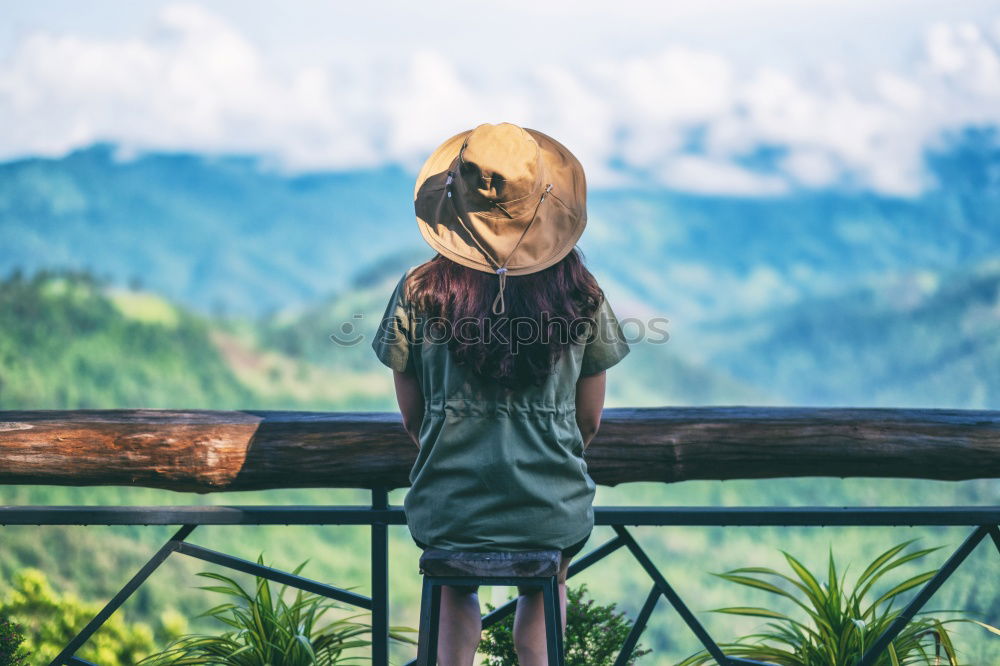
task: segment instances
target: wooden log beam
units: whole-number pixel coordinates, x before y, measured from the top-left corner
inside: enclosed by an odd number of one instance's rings
[[[153,487],[197,493],[301,487],[404,488],[417,451],[403,430],[398,414],[258,411],[140,410],[0,411],[0,484],[113,485]],[[600,432],[585,453],[589,472],[597,483],[612,486],[626,482],[673,482],[697,479],[749,479],[810,476],[916,478],[950,480],[1000,477],[1000,412],[967,410],[744,407],[606,409]]]

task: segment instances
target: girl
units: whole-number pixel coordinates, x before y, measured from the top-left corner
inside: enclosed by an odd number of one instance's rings
[[[597,282],[583,264],[575,245],[586,224],[585,181],[581,164],[564,146],[541,132],[506,123],[486,123],[448,139],[426,160],[415,185],[415,207],[419,231],[438,255],[402,275],[389,302],[373,347],[380,360],[393,369],[397,399],[404,425],[419,449],[404,504],[409,530],[417,546],[459,550],[562,550],[562,565],[558,578],[563,633],[566,619],[566,575],[570,559],[584,547],[593,527],[594,486],[582,454],[599,427],[605,392],[605,371],[629,353],[621,329]],[[442,589],[438,661],[443,666],[471,666],[482,630],[477,589],[447,586]],[[538,589],[520,589],[514,624],[515,647],[521,665],[546,665],[542,595]]]

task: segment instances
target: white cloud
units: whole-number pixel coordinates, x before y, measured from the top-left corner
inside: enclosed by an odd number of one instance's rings
[[[875,86],[881,98],[888,104],[903,111],[917,113],[925,102],[925,95],[923,90],[912,82],[891,72],[881,71],[876,74]]]
[[[782,161],[785,172],[796,182],[804,186],[818,188],[834,185],[841,174],[841,169],[833,157],[827,152],[817,149],[805,147],[793,149]]]
[[[546,131],[570,147],[584,163],[591,185],[619,184],[632,172],[645,173],[666,186],[701,193],[775,195],[794,187],[826,187],[846,179],[885,193],[912,195],[926,186],[921,151],[944,131],[970,123],[1000,124],[1000,20],[991,26],[941,23],[929,27],[918,58],[908,71],[876,70],[864,81],[833,64],[805,76],[771,66],[749,68],[719,54],[666,44],[653,53],[563,65],[541,63],[530,70],[512,70],[504,79],[479,74],[467,58],[454,59],[446,47],[412,51],[402,67],[388,62],[285,66],[223,18],[198,5],[176,4],[164,7],[144,37],[100,38],[41,32],[28,33],[0,69],[0,122],[11,130],[0,135],[0,158],[29,154],[58,155],[100,139],[116,140],[131,147],[265,153],[294,169],[349,168],[395,161],[414,168],[442,139],[478,123],[506,120]],[[764,146],[787,150],[774,173],[762,174],[742,166],[743,158]]]
[[[788,184],[783,178],[755,172],[728,162],[717,161],[694,155],[683,155],[670,160],[666,166],[658,175],[661,182],[673,189],[707,194],[776,195],[785,193],[788,189]]]

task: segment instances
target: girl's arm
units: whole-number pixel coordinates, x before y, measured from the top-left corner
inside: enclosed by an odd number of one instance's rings
[[[411,371],[401,372],[394,370],[393,374],[397,401],[402,417],[404,427],[418,448],[420,447],[419,438],[419,433],[424,413],[424,397],[415,373]]]
[[[584,450],[588,445],[599,429],[601,416],[605,398],[606,372],[602,371],[591,375],[581,376],[578,380],[576,391],[576,418],[583,440]]]

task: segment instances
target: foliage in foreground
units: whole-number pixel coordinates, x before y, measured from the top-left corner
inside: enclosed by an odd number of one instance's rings
[[[267,578],[256,576],[256,590],[253,597],[237,582],[231,578],[214,572],[201,572],[197,575],[221,581],[223,585],[199,587],[233,597],[236,603],[229,602],[218,605],[199,615],[213,617],[236,630],[217,635],[188,634],[171,643],[166,649],[139,662],[143,666],[153,666],[201,664],[244,666],[305,666],[309,665],[324,666],[371,660],[366,654],[355,654],[356,649],[371,646],[371,640],[361,637],[371,632],[371,625],[355,621],[360,614],[336,619],[318,627],[327,610],[349,608],[319,595],[298,591],[291,606],[284,601],[287,585],[283,585],[274,596]],[[390,627],[390,638],[415,645],[414,640],[399,633],[417,631],[407,627]],[[309,560],[305,560],[292,573],[297,575]],[[263,556],[259,554],[257,562],[263,566]]]
[[[24,640],[20,625],[12,622],[0,615],[0,666],[26,666],[29,654],[20,647]]]
[[[13,577],[11,590],[0,602],[0,614],[15,620],[23,626],[25,637],[23,647],[29,654],[33,664],[50,663],[78,633],[103,607],[102,603],[81,601],[73,594],[59,595],[52,589],[43,571],[35,568],[26,568],[17,572]],[[145,622],[127,623],[119,611],[110,617],[92,637],[77,651],[76,656],[107,666],[130,666],[155,650],[154,628]],[[166,629],[161,628],[162,635],[170,635]]]
[[[567,587],[567,616],[565,644],[565,666],[611,666],[631,629],[633,622],[622,612],[615,612],[616,604],[596,605],[593,599],[584,600],[586,593],[586,583],[576,588]],[[517,666],[518,662],[513,641],[513,613],[486,629],[478,650],[487,657],[482,666]],[[631,666],[641,657],[652,651],[641,649],[640,643],[633,650],[627,663]],[[489,611],[496,610],[490,603],[485,602]]]
[[[767,618],[767,630],[743,637],[736,642],[718,644],[727,656],[747,658],[781,666],[819,666],[857,664],[865,650],[899,617],[902,609],[893,610],[892,605],[898,596],[929,581],[938,570],[927,571],[900,582],[869,603],[866,598],[875,583],[893,569],[931,553],[941,546],[900,554],[915,538],[886,550],[868,565],[849,591],[844,588],[846,570],[838,576],[831,549],[828,560],[828,580],[822,584],[801,562],[785,551],[781,551],[796,577],[791,577],[769,568],[759,567],[737,568],[715,576],[789,599],[803,610],[809,618],[803,622],[771,609],[756,607],[730,607],[712,610],[716,612]],[[942,664],[945,657],[949,666],[959,666],[956,651],[945,625],[954,622],[973,622],[1000,636],[1000,630],[982,622],[963,618],[944,620],[914,617],[874,662],[873,666],[903,666],[921,664]],[[697,666],[716,662],[704,649],[681,662],[678,666]],[[799,593],[793,593],[766,580],[765,576],[777,577],[791,584]],[[918,611],[916,615],[964,611]]]

